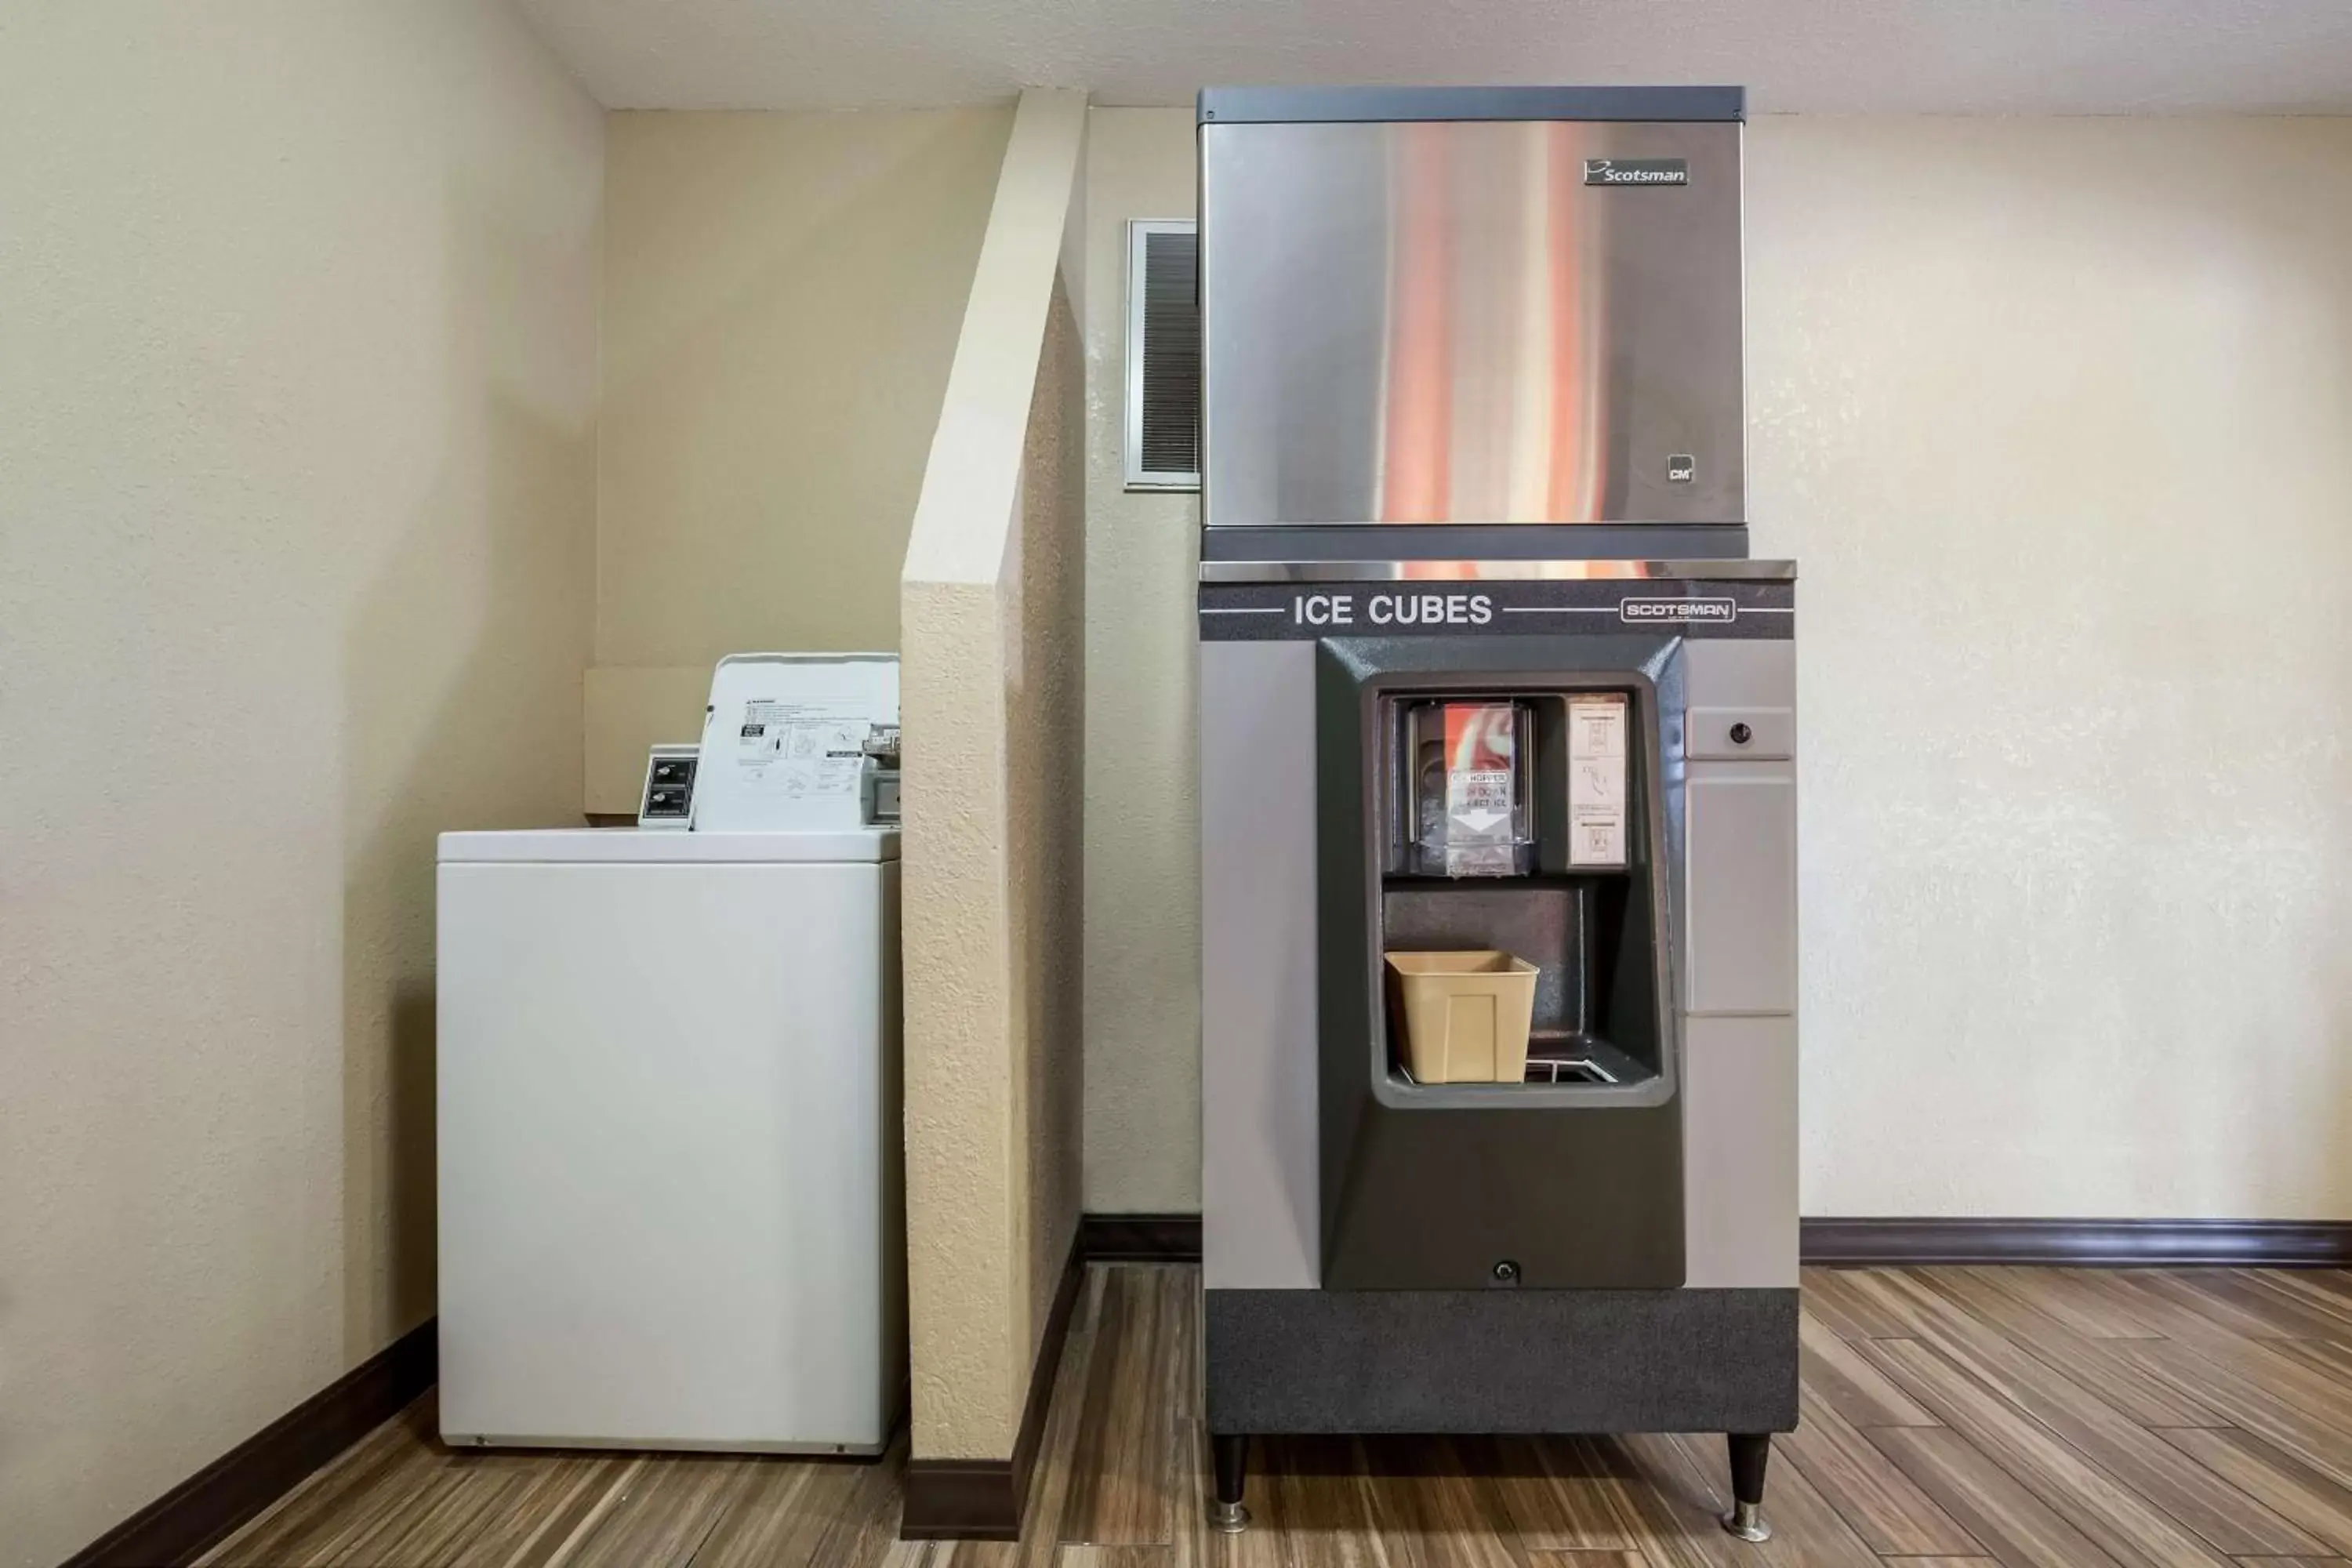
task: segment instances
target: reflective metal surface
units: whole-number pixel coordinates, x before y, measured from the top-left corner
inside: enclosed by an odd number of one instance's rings
[[[1371,562],[1202,562],[1199,568],[1199,581],[1205,584],[1307,583],[1477,580],[1629,580],[1650,579],[1795,582],[1797,563],[1786,560],[1706,559],[1674,561],[1631,560],[1501,561],[1425,560]]]
[[[1504,560],[1649,559],[1745,559],[1749,553],[1748,528],[1741,524],[1663,523],[1482,524],[1458,523],[1318,524],[1202,529],[1200,533],[1201,560],[1266,562],[1437,559]]]
[[[1737,123],[1548,121],[1205,124],[1202,131],[1204,523],[1213,527],[1427,522],[1744,522],[1741,341],[1740,128]],[[1680,160],[1688,183],[1627,185],[1586,183],[1592,160]]]
[[[1740,121],[1746,116],[1746,89],[1728,85],[1627,86],[1529,85],[1448,87],[1349,85],[1205,88],[1198,97],[1198,112],[1202,121],[1248,122],[1562,120],[1615,121]]]

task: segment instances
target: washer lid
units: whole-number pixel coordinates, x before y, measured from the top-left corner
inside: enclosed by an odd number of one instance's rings
[[[845,863],[897,860],[899,850],[899,829],[894,826],[802,832],[735,832],[640,830],[632,827],[452,832],[439,835],[439,863],[612,864]]]

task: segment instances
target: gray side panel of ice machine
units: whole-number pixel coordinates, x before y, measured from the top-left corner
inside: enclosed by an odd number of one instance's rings
[[[1779,640],[1694,640],[1687,646],[1685,886],[1683,890],[1685,1184],[1687,1288],[1794,1287],[1798,1284],[1798,1100],[1795,643]]]
[[[1317,1141],[1318,1109],[1315,642],[1207,642],[1201,646],[1202,1030],[1203,1279],[1211,1289],[1312,1289],[1320,1282],[1320,1230]]]

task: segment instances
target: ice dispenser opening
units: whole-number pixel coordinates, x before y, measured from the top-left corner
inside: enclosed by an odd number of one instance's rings
[[[1423,700],[1401,705],[1407,787],[1403,823],[1403,857],[1412,871],[1451,877],[1521,876],[1533,868],[1536,846],[1529,809],[1532,795],[1532,727],[1530,708],[1517,701]]]
[[[1654,851],[1635,691],[1597,689],[1384,697],[1386,850],[1381,880],[1379,937],[1387,972],[1385,1012],[1392,1070],[1409,1085],[1485,1083],[1616,1088],[1654,1080],[1664,1068],[1654,980],[1656,923],[1648,873]],[[1434,998],[1455,994],[1523,992],[1526,1003],[1503,1002],[1494,1019],[1520,1032],[1494,1050],[1464,1043],[1479,1037],[1489,1004]]]

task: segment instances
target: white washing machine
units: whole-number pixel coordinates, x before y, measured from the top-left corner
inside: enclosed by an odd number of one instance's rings
[[[441,1430],[450,1444],[880,1453],[904,1405],[906,1354],[899,1058],[898,830],[893,826],[715,832],[698,821],[696,831],[602,829],[445,834],[439,842],[437,1072]],[[734,764],[706,732],[703,770]]]

